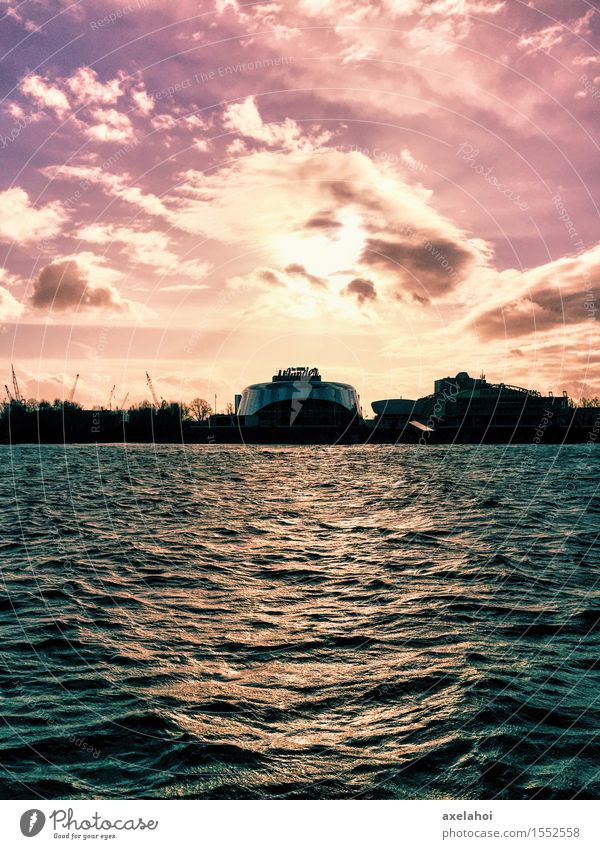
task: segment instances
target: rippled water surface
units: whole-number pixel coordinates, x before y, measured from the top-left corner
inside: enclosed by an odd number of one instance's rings
[[[2,551],[0,789],[2,797],[401,797],[599,797],[600,647],[598,452],[590,447],[283,447],[23,446],[1,448]]]

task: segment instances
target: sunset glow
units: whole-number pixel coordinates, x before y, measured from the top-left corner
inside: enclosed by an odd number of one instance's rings
[[[470,0],[351,2],[159,3],[16,4],[3,5],[4,69],[0,126],[1,358],[6,377],[14,361],[26,397],[63,398],[79,372],[78,401],[88,405],[104,403],[113,384],[134,402],[148,396],[144,371],[149,370],[165,398],[220,397],[223,406],[249,382],[268,379],[274,368],[297,362],[315,363],[327,377],[356,384],[365,404],[376,398],[428,394],[435,378],[461,370],[577,398],[598,393],[595,292],[600,264],[597,201],[600,56],[594,47],[599,15],[584,2],[528,4]]]

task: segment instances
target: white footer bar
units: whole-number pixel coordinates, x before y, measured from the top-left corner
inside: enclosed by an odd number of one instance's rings
[[[9,848],[29,845],[35,847],[72,845],[130,847],[160,847],[178,849],[189,847],[264,849],[371,849],[457,847],[488,847],[596,849],[600,846],[600,802],[596,801],[317,801],[199,801],[177,800],[143,801],[12,801],[0,801],[0,845]]]

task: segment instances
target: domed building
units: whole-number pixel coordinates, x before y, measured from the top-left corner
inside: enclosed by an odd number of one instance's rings
[[[291,367],[280,371],[274,375],[271,382],[253,384],[244,389],[237,412],[242,423],[246,426],[273,427],[304,427],[309,426],[332,427],[344,427],[352,423],[356,424],[363,423],[359,397],[353,386],[344,383],[323,381],[317,368]]]

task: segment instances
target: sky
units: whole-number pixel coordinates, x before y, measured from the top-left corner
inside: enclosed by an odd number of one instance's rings
[[[145,372],[150,372],[158,394],[172,401],[206,397],[221,410],[235,393],[287,366],[317,366],[324,378],[356,385],[366,413],[374,399],[428,395],[436,378],[461,372],[575,398],[599,394],[597,300],[600,259],[598,142],[600,125],[600,10],[598,2],[462,0],[303,0],[275,2],[120,0],[72,3],[67,0],[0,1],[0,365],[7,383],[13,362],[24,397],[67,398],[78,373],[76,401],[85,405],[106,404],[114,384],[115,398],[148,399]]]

